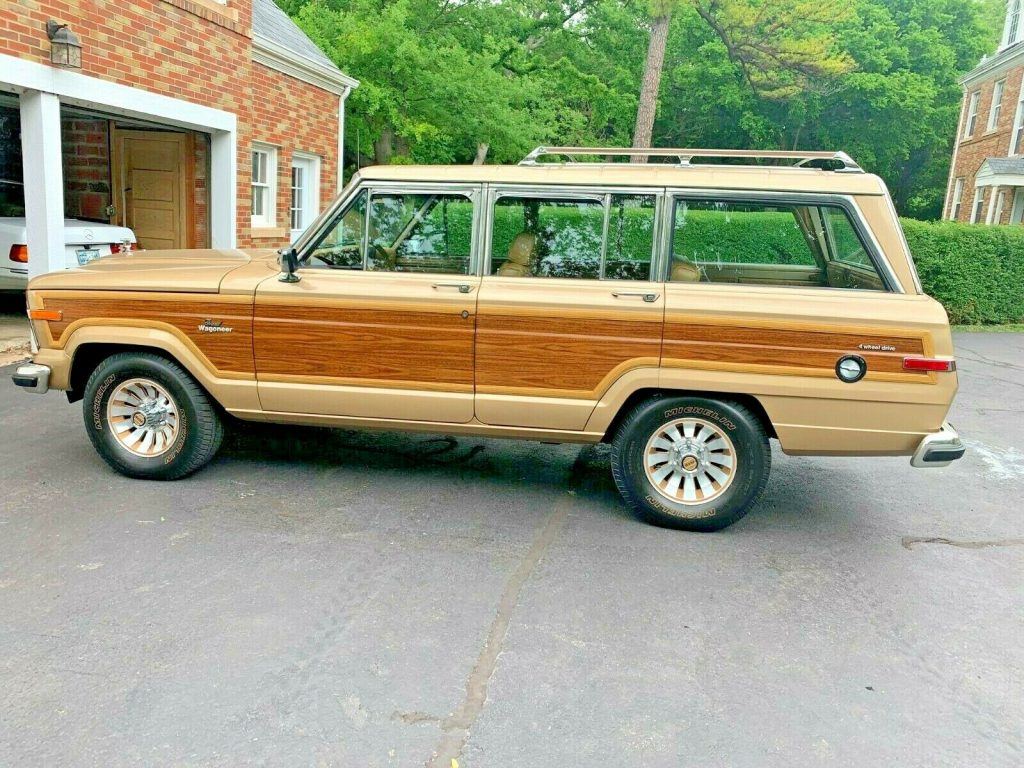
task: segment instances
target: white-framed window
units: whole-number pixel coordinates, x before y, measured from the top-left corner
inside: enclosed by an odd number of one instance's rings
[[[1019,41],[1021,33],[1021,0],[1009,0],[1008,7],[1007,17],[1002,47],[1010,46]]]
[[[1001,113],[1003,96],[1005,91],[1006,79],[995,82],[993,89],[993,94],[988,123],[987,131],[992,131],[997,128]]]
[[[317,155],[301,152],[294,152],[292,156],[290,182],[290,190],[289,223],[292,242],[307,228],[319,212],[320,159]]]
[[[964,139],[969,138],[973,136],[977,125],[978,109],[980,98],[980,91],[976,91],[970,94],[968,110],[964,130]]]
[[[254,143],[252,151],[252,172],[251,191],[252,195],[251,212],[251,224],[253,228],[270,228],[275,226],[277,161],[277,148],[270,145]]]
[[[1024,150],[1024,77],[1022,77],[1021,88],[1019,92],[1019,96],[1014,119],[1014,125],[1010,141],[1009,156],[1021,155]]]
[[[964,183],[964,178],[960,177],[955,180],[952,200],[949,217],[950,220],[955,221],[959,219],[962,206]]]
[[[970,219],[970,223],[974,224],[979,222],[981,218],[981,214],[984,208],[985,199],[987,188],[985,187],[976,187],[974,200]]]

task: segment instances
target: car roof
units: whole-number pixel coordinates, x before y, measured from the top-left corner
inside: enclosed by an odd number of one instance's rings
[[[885,184],[878,176],[861,172],[843,172],[804,167],[703,164],[684,166],[666,163],[648,164],[614,163],[539,163],[531,165],[393,165],[364,167],[358,173],[359,179],[373,181],[521,184],[697,188],[866,195],[885,195]]]

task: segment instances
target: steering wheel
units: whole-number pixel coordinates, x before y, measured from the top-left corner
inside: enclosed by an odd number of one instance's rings
[[[378,243],[370,243],[375,255],[389,270],[394,269],[396,258],[396,254],[387,249]]]

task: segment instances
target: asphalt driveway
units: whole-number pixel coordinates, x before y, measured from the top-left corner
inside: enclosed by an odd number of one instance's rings
[[[186,482],[148,483],[118,477],[95,455],[82,428],[81,411],[58,394],[31,397],[0,380],[0,464],[5,482],[0,527],[0,766],[423,766],[466,767],[579,766],[885,766],[1019,766],[1024,763],[1024,336],[967,333],[957,337],[962,389],[951,419],[969,440],[968,457],[946,470],[913,470],[905,460],[787,458],[776,450],[772,481],[759,509],[722,534],[700,535],[649,528],[628,516],[610,481],[606,451],[592,448],[286,428],[247,429],[233,436],[214,464]]]

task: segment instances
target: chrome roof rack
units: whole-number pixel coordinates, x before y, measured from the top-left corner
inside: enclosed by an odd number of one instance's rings
[[[673,158],[681,167],[716,165],[712,163],[692,163],[693,158],[708,158],[764,160],[785,160],[794,161],[786,167],[821,168],[815,162],[832,165],[827,169],[839,172],[863,172],[861,167],[845,152],[818,151],[814,152],[696,148],[623,148],[601,147],[559,147],[537,146],[518,165],[528,166],[545,164],[540,158],[563,158],[555,163],[576,163],[578,157],[644,157]],[[761,167],[755,161],[746,167]]]

